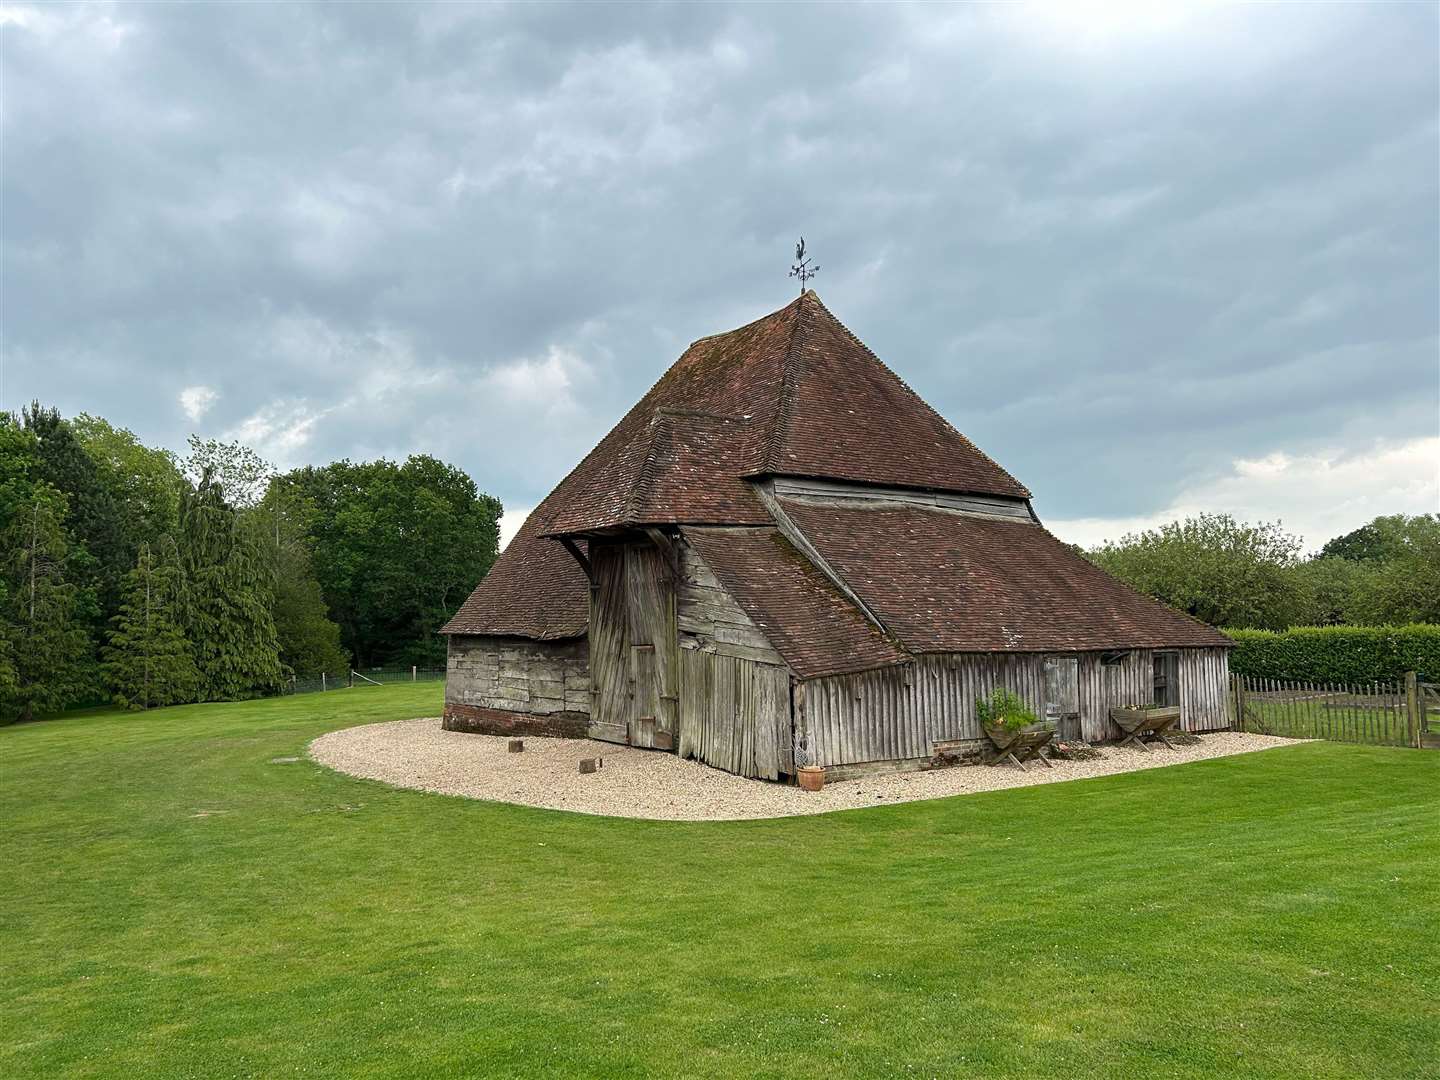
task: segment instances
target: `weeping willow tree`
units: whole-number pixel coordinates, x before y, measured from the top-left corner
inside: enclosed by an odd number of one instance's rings
[[[199,700],[233,700],[270,694],[280,690],[282,675],[272,604],[273,582],[251,531],[244,528],[228,502],[213,471],[206,468],[194,489],[184,493],[180,507],[180,552],[184,581],[180,625],[192,648],[199,679]]]
[[[169,537],[161,537],[158,554],[149,544],[142,544],[135,566],[127,575],[120,611],[111,622],[113,627],[105,650],[103,670],[115,703],[124,708],[143,709],[195,701],[200,688],[200,677],[192,644],[187,640],[181,625],[184,591],[177,549]]]

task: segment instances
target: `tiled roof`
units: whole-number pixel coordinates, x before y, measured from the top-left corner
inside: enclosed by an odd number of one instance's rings
[[[776,529],[735,529],[688,527],[682,530],[685,539],[695,548],[727,590],[799,677],[808,678],[904,663],[909,657],[865,618],[811,562],[792,547]]]
[[[1080,557],[1039,525],[902,506],[842,507],[793,499],[780,501],[785,512],[824,559],[911,653],[1076,650],[1172,647],[1227,647],[1231,641],[1209,626],[1133,590]]]
[[[539,536],[536,521],[544,507],[543,502],[527,519],[479,585],[440,632],[445,633],[515,636],[545,640],[572,638],[586,634],[588,627],[588,580],[577,562],[557,541]]]
[[[557,638],[586,632],[586,580],[572,558],[550,537],[646,524],[773,524],[744,477],[776,473],[969,493],[1025,497],[1026,489],[941,418],[830,314],[812,291],[783,308],[739,329],[696,341],[533,513],[444,631]]]

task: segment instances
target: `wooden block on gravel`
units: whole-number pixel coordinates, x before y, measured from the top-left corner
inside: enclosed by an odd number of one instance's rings
[[[603,766],[603,758],[596,758],[594,759],[581,759],[579,763],[579,772],[582,774],[588,774],[593,773]]]
[[[508,752],[513,753],[519,753],[524,751],[524,743],[523,739],[510,739],[508,745]]]

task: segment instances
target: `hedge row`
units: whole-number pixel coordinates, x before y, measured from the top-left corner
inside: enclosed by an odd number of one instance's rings
[[[1253,677],[1347,684],[1398,681],[1407,671],[1416,670],[1424,681],[1440,681],[1440,624],[1414,624],[1405,626],[1342,626],[1302,627],[1280,632],[1261,630],[1226,630],[1226,634],[1237,642],[1230,659],[1231,671]]]

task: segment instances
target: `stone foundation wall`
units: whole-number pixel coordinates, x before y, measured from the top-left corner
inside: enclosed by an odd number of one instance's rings
[[[590,711],[590,680],[587,641],[583,638],[558,641],[540,641],[522,638],[455,635],[449,637],[446,694],[447,718],[453,706],[538,716],[573,714],[588,718]]]
[[[560,712],[545,714],[531,714],[453,703],[446,703],[442,725],[445,730],[493,735],[544,736],[567,738],[586,738],[588,734],[589,714],[573,712]]]

